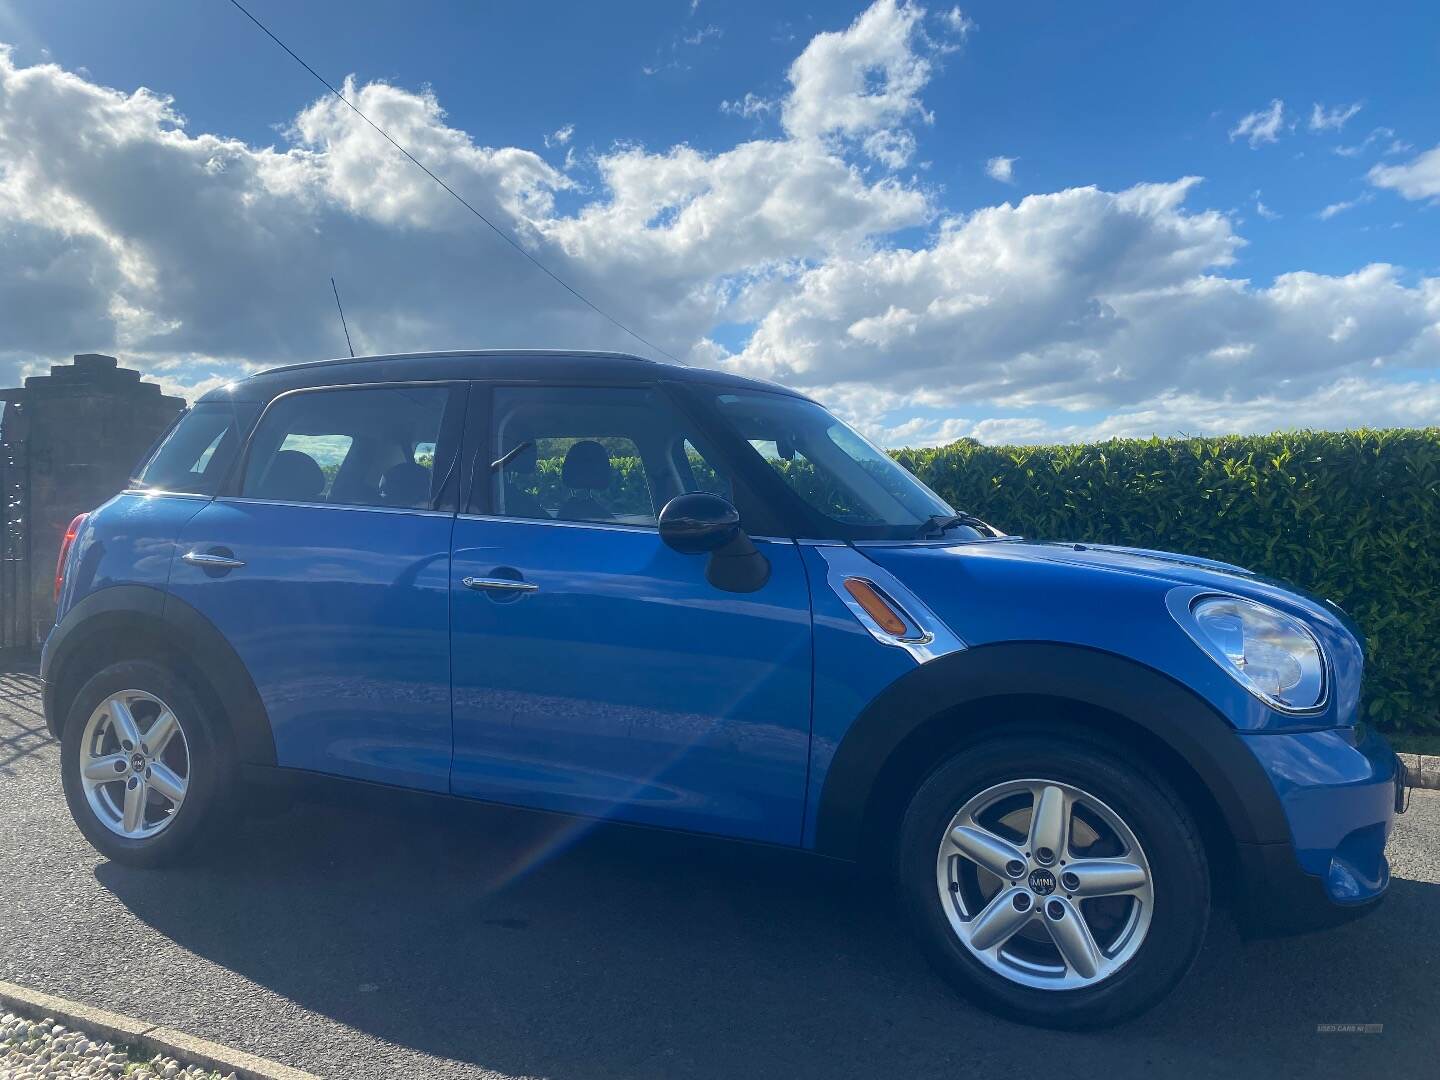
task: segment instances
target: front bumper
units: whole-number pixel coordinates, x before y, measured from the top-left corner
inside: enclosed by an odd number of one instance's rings
[[[1353,742],[1350,728],[1290,734],[1251,734],[1241,736],[1271,780],[1290,828],[1291,843],[1239,845],[1237,854],[1242,888],[1240,911],[1247,929],[1259,933],[1300,933],[1346,921],[1374,908],[1388,889],[1391,873],[1384,853],[1395,815],[1404,808],[1404,772],[1385,740],[1374,733]]]

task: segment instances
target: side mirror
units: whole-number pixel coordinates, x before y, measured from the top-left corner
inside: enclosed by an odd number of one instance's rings
[[[658,519],[659,533],[666,545],[683,554],[709,554],[706,577],[710,584],[721,590],[740,593],[757,591],[769,581],[771,566],[741,527],[738,511],[729,501],[710,493],[692,492],[675,497],[664,506]]]
[[[665,543],[682,554],[702,554],[712,552],[734,540],[741,533],[739,513],[730,502],[719,496],[703,492],[691,492],[673,498],[663,507],[658,520],[659,535]]]

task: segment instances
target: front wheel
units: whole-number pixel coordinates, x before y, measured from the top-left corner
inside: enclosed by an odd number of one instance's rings
[[[216,823],[232,783],[215,724],[186,680],[167,668],[147,661],[125,661],[104,668],[82,687],[69,710],[62,734],[62,782],[73,819],[92,846],[114,861],[153,867],[173,860],[192,847],[200,835]]]
[[[1202,943],[1210,907],[1208,868],[1196,824],[1180,798],[1166,784],[1084,743],[1019,737],[989,742],[962,752],[939,768],[916,792],[904,818],[897,866],[903,904],[931,961],[961,992],[983,1007],[1021,1022],[1060,1028],[1104,1027],[1134,1016],[1154,1004],[1187,973]]]

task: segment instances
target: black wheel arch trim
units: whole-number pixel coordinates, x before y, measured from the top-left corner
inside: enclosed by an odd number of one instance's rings
[[[816,820],[816,845],[820,853],[846,859],[862,858],[866,841],[866,815],[885,764],[910,735],[938,717],[953,713],[956,724],[974,723],[965,717],[965,706],[995,697],[1040,696],[1064,699],[1111,713],[1149,732],[1190,765],[1213,798],[1234,841],[1241,844],[1291,843],[1291,831],[1271,782],[1232,725],[1206,701],[1166,674],[1122,656],[1082,646],[1040,642],[1014,642],[974,647],[931,660],[893,682],[870,702],[844,735],[824,779]]]
[[[214,624],[192,606],[154,586],[127,584],[100,588],[75,604],[53,630],[42,654],[43,705],[47,729],[58,738],[63,720],[56,697],[62,687],[78,690],[74,676],[65,669],[98,635],[127,632],[142,627],[161,635],[205,684],[197,689],[211,693],[227,718],[239,760],[246,764],[275,765],[275,747],[267,710],[242,660]]]

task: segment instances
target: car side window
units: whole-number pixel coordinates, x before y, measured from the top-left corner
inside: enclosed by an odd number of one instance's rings
[[[452,391],[446,386],[378,386],[304,391],[278,398],[263,415],[252,440],[239,493],[244,497],[272,501],[413,509],[432,509],[445,478],[435,471],[436,453]]]
[[[730,497],[730,481],[687,420],[660,391],[649,389],[541,387],[502,387],[495,390],[490,494],[493,515],[526,519],[656,526],[659,510],[674,496],[691,491],[710,491]]]

